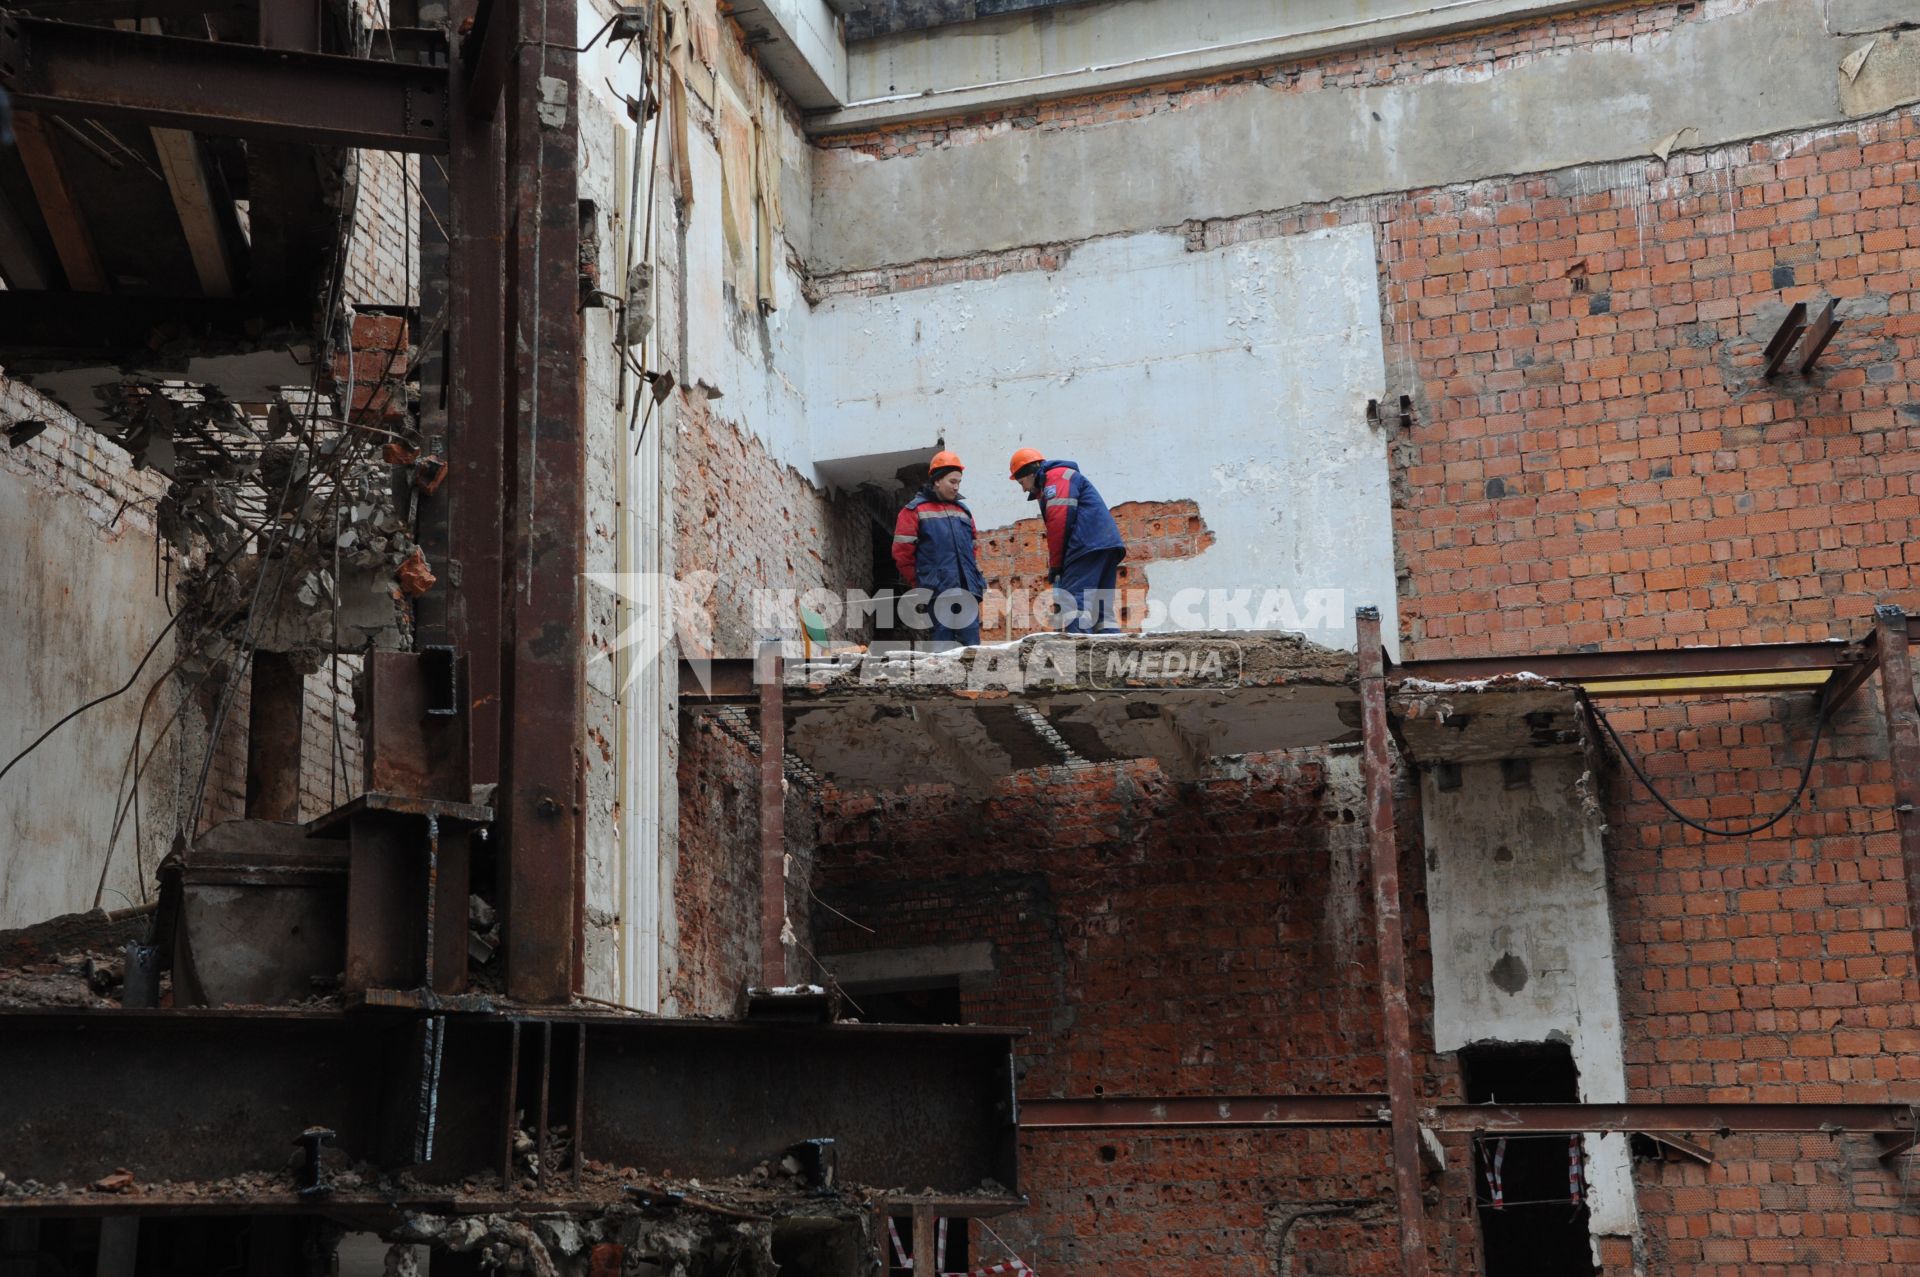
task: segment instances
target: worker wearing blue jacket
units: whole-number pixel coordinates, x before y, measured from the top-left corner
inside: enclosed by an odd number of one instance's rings
[[[942,450],[930,461],[928,481],[898,514],[893,539],[893,558],[907,586],[929,592],[933,642],[973,645],[980,641],[980,602],[985,593],[985,582],[975,555],[976,526],[969,508],[959,497],[964,467],[956,454]]]
[[[1028,498],[1041,504],[1049,554],[1048,582],[1054,586],[1057,608],[1067,615],[1066,633],[1117,633],[1117,575],[1125,554],[1125,542],[1101,495],[1073,461],[1048,460],[1037,449],[1021,448],[1010,459],[1010,476],[1028,492]]]

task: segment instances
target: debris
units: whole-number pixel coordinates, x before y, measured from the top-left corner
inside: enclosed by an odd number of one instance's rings
[[[1876,46],[1877,40],[1871,40],[1851,53],[1840,64],[1840,72],[1849,83],[1855,82],[1866,62]]]
[[[135,1176],[129,1171],[123,1168],[117,1168],[114,1172],[94,1182],[91,1187],[97,1192],[125,1193],[135,1185]]]
[[[433,587],[437,579],[428,566],[422,549],[416,545],[407,559],[400,564],[395,574],[403,592],[410,597],[418,597]]]
[[[424,494],[432,496],[446,476],[448,468],[444,460],[437,456],[429,455],[420,458],[415,464],[412,474],[412,481],[415,487]]]
[[[392,440],[383,445],[383,459],[387,464],[403,466],[414,464],[420,457],[420,450],[400,440]]]

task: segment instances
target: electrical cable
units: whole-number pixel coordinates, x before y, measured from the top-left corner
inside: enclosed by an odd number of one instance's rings
[[[1745,837],[1762,832],[1781,821],[1797,807],[1808,786],[1822,737],[1828,721],[1828,711],[1823,707],[1816,719],[1813,737],[1795,790],[1781,810],[1761,823],[1740,829],[1715,828],[1685,815],[1657,789],[1628,751],[1620,736],[1606,717],[1597,707],[1589,705],[1589,710],[1601,725],[1632,773],[1655,799],[1673,816],[1687,826],[1708,835],[1719,837]]]

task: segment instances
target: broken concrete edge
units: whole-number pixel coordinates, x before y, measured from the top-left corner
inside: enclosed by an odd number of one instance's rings
[[[1083,635],[1051,632],[937,652],[909,650],[861,650],[785,663],[783,685],[791,700],[814,701],[872,692],[990,698],[1089,691],[1166,690],[1233,687],[1357,686],[1357,666],[1352,653],[1320,646],[1296,634],[1279,631],[1207,631],[1152,634]]]

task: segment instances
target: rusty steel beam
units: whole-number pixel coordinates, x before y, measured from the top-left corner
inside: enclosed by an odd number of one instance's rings
[[[1438,682],[1476,681],[1525,673],[1556,681],[1586,684],[1606,680],[1643,680],[1649,678],[1803,672],[1851,668],[1863,654],[1862,644],[1842,640],[1824,642],[1741,645],[1611,652],[1569,653],[1408,661],[1393,667],[1394,679],[1410,678]]]
[[[758,702],[757,673],[760,664],[756,658],[681,659],[678,669],[678,695],[691,708],[706,704],[753,704]]]
[[[456,73],[451,80],[453,134],[448,169],[450,215],[447,422],[449,476],[438,491],[445,504],[450,560],[447,627],[451,643],[468,657],[469,776],[474,784],[494,784],[500,777],[502,553],[506,321],[505,298],[505,120],[473,121],[464,109],[465,76]],[[456,27],[474,12],[475,0],[456,0],[451,15]]]
[[[464,111],[477,120],[491,120],[496,117],[512,63],[514,35],[520,24],[517,0],[479,0],[474,16],[474,25],[464,39],[469,53],[463,60],[465,82],[462,103]]]
[[[769,645],[766,675],[760,685],[760,767],[761,985],[774,988],[787,985],[786,951],[783,936],[786,925],[784,727],[782,661],[776,645]]]
[[[1179,1097],[1055,1098],[1021,1099],[1020,1122],[1022,1130],[1123,1128],[1127,1127],[1308,1127],[1379,1126],[1387,1124],[1388,1096],[1379,1094],[1346,1095],[1238,1095]]]
[[[1447,1104],[1429,1107],[1423,1114],[1425,1124],[1439,1132],[1517,1132],[1540,1133],[1629,1132],[1668,1133],[1703,1132],[1814,1132],[1830,1130],[1891,1133],[1914,1130],[1914,1110],[1908,1105],[1810,1102],[1806,1103],[1597,1103],[1502,1105]]]
[[[989,1178],[1017,1194],[1011,1031],[948,1026],[772,1025],[576,1014],[525,1018],[283,1010],[107,1011],[0,1009],[0,1121],[10,1182],[83,1185],[124,1167],[158,1200],[172,1200],[168,1186],[255,1174],[258,1189],[303,1212],[330,1210],[329,1197],[297,1199],[289,1147],[302,1130],[321,1125],[337,1133],[332,1145],[350,1160],[411,1173],[413,1194],[457,1193],[470,1176],[478,1198],[496,1196],[503,1172],[518,1184],[510,1151],[515,1120],[530,1130],[539,1122],[538,1095],[547,1091],[553,1123],[579,1123],[576,1147],[590,1159],[675,1178],[742,1175],[807,1138],[832,1138],[844,1184],[970,1196]],[[551,1076],[525,1077],[520,1064],[538,1060],[550,1027],[562,1042],[588,1043],[583,1064],[556,1051]],[[518,1191],[521,1207],[576,1195],[570,1175],[548,1174],[536,1192]],[[0,1217],[35,1206],[33,1197],[0,1194]],[[563,1093],[583,1085],[584,1100]]]
[[[500,793],[508,994],[528,1004],[564,1004],[574,993],[578,879],[583,871],[585,814],[578,787],[585,768],[584,607],[586,448],[580,384],[583,347],[579,270],[577,31],[575,0],[547,0],[514,8],[519,17],[506,109],[508,219],[506,316],[509,324],[502,534],[502,728]]]
[[[287,653],[256,651],[251,660],[245,803],[245,815],[252,820],[294,821],[299,818],[305,677]]]
[[[1877,629],[1868,634],[1858,646],[1859,654],[1851,663],[1834,670],[1821,687],[1820,709],[1822,714],[1831,715],[1839,711],[1880,667],[1880,637]]]
[[[1777,374],[1786,361],[1792,349],[1806,330],[1808,309],[1804,301],[1794,304],[1786,314],[1763,352],[1764,367],[1763,376],[1770,379]]]
[[[1920,954],[1920,705],[1916,705],[1909,619],[1900,607],[1882,606],[1875,608],[1875,629],[1894,789],[1896,821],[1905,873],[1908,924],[1915,941],[1915,951]]]
[[[1430,1272],[1425,1237],[1418,1121],[1415,1114],[1416,1090],[1392,788],[1392,764],[1386,704],[1385,659],[1378,609],[1369,607],[1357,611],[1359,678],[1362,707],[1363,771],[1367,806],[1371,877],[1385,1035],[1385,1060],[1391,1116],[1392,1165],[1400,1223],[1401,1270],[1405,1277],[1427,1277]]]
[[[12,96],[15,108],[95,119],[124,119],[209,134],[410,152],[445,152],[449,138],[447,69],[73,24],[11,12],[0,13],[0,82]]]
[[[1444,1104],[1421,1106],[1417,1120],[1435,1131],[1456,1133],[1490,1131],[1560,1133],[1623,1131],[1654,1134],[1694,1132],[1805,1132],[1833,1130],[1897,1134],[1916,1130],[1914,1109],[1902,1104],[1809,1102],[1803,1103],[1588,1103],[1524,1105]],[[1362,1093],[1342,1095],[1229,1095],[1215,1096],[1023,1099],[1020,1104],[1021,1130],[1173,1128],[1325,1128],[1390,1126],[1390,1104],[1387,1095]]]

